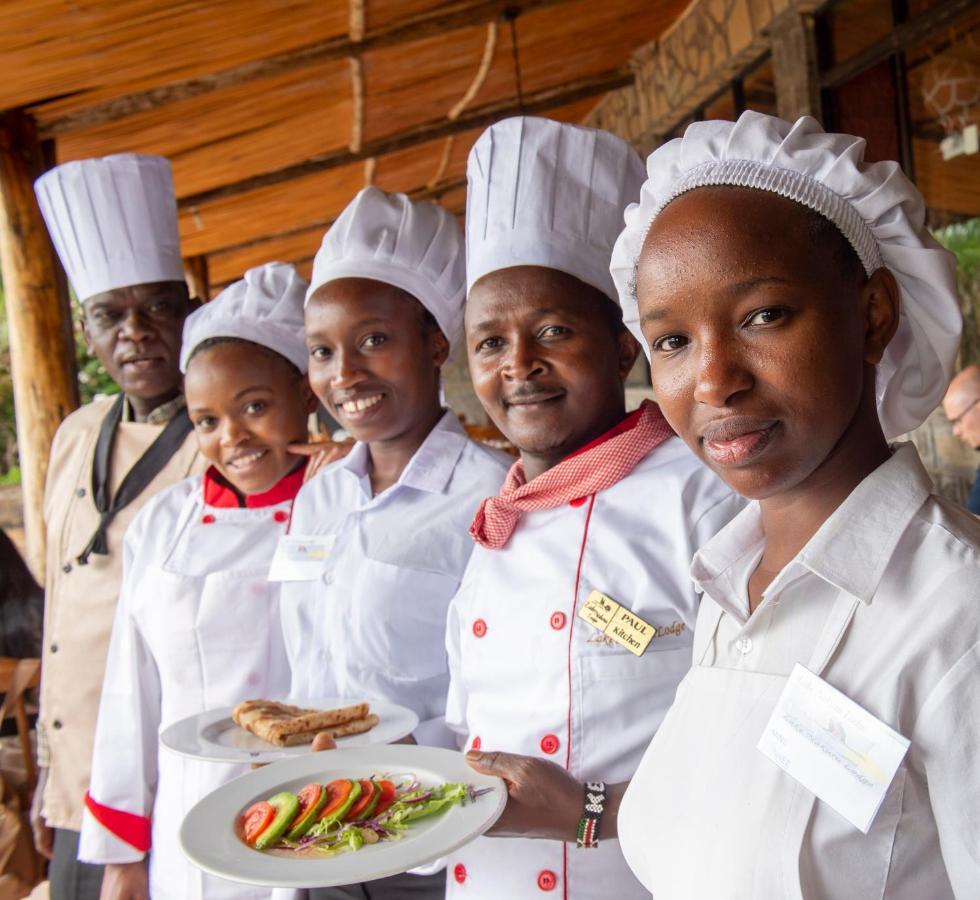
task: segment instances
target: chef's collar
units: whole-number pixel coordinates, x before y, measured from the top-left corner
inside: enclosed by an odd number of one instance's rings
[[[249,495],[243,495],[213,466],[209,467],[203,477],[203,494],[205,504],[211,507],[222,508],[262,508],[277,505],[294,499],[303,484],[307,461],[303,461],[298,467],[284,477],[271,488],[265,492]]]
[[[432,493],[442,493],[445,489],[468,439],[466,433],[455,414],[448,409],[430,432],[403,470],[396,484]],[[367,444],[358,441],[345,459],[338,464],[362,481],[368,478],[368,466],[369,452]]]
[[[780,585],[804,568],[865,604],[869,604],[902,536],[932,490],[932,483],[913,445],[901,444],[894,447],[892,456],[864,479],[821,526],[796,557],[776,578],[767,590]],[[765,541],[759,504],[755,501],[698,551],[692,563],[691,574],[698,588],[723,605],[731,604],[735,593],[745,587],[744,567],[755,557],[756,563]]]
[[[184,396],[182,392],[172,399],[161,404],[148,413],[145,424],[164,426],[172,420],[177,413],[183,409],[186,405]],[[122,422],[127,423],[137,422],[130,398],[126,397],[123,407],[122,416]]]

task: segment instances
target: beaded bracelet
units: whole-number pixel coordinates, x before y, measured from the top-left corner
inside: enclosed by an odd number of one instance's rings
[[[585,849],[592,849],[598,846],[600,820],[604,811],[606,796],[606,786],[604,782],[587,782],[584,787],[584,804],[583,815],[579,822],[577,837],[577,847]]]

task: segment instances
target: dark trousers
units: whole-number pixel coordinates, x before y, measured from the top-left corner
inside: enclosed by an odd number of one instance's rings
[[[441,900],[445,897],[446,887],[446,874],[444,870],[432,875],[425,876],[421,875],[401,874],[360,884],[328,888],[310,889],[309,900]]]
[[[79,833],[68,829],[54,829],[53,853],[49,868],[50,893],[51,900],[98,900],[100,894],[104,867],[79,862],[77,858],[79,839]]]

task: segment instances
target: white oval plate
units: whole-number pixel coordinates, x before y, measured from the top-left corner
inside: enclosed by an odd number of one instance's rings
[[[289,747],[280,747],[270,744],[235,724],[231,717],[233,707],[223,707],[194,715],[172,724],[160,733],[160,744],[180,756],[212,762],[265,764],[288,758],[310,754],[310,743]],[[379,724],[366,733],[337,738],[338,749],[389,744],[411,734],[420,721],[415,712],[405,707],[382,700],[370,700],[370,711],[379,717]],[[346,699],[328,698],[300,704],[309,708],[328,709],[352,705],[362,701]]]
[[[439,859],[484,833],[502,814],[508,796],[502,779],[479,774],[469,767],[461,753],[440,748],[406,745],[391,746],[329,751],[286,760],[252,771],[220,787],[193,807],[184,819],[180,832],[180,846],[191,863],[207,872],[235,882],[274,887],[325,887],[360,883],[400,873]],[[287,858],[258,851],[247,846],[234,831],[237,819],[250,805],[284,790],[297,791],[311,781],[325,783],[338,778],[365,778],[376,774],[415,775],[425,786],[457,781],[492,790],[475,800],[410,826],[399,840],[368,845],[359,850],[328,857]]]

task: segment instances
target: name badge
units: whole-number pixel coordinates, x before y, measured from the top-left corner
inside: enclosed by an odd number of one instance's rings
[[[851,823],[863,833],[867,834],[911,742],[804,667],[796,664],[757,746],[758,750]]]
[[[593,590],[587,598],[578,615],[598,630],[606,637],[619,644],[637,656],[641,656],[649,644],[655,633],[655,629],[644,620],[599,591]]]
[[[323,571],[328,555],[336,540],[336,535],[302,535],[284,534],[279,539],[268,575],[268,582],[290,582],[309,581],[318,579]]]

